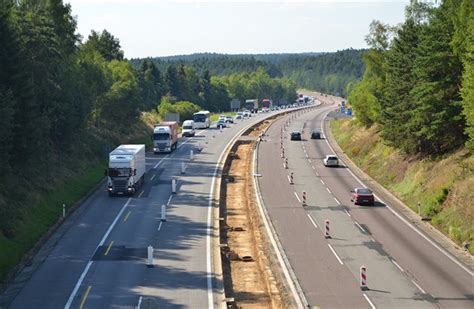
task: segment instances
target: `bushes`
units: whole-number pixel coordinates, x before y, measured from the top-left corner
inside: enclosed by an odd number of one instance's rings
[[[182,122],[188,119],[192,119],[194,113],[198,112],[203,108],[191,102],[187,101],[180,101],[173,104],[170,97],[164,97],[161,102],[157,109],[159,114],[162,119],[165,119],[166,113],[178,113],[180,116],[180,121]]]

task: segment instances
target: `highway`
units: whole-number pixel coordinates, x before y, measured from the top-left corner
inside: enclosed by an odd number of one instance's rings
[[[8,308],[134,308],[140,304],[144,307],[197,308],[212,308],[218,301],[219,288],[222,283],[217,281],[213,258],[213,253],[217,245],[213,244],[215,231],[212,227],[213,193],[216,176],[220,171],[221,156],[229,142],[245,128],[271,114],[260,114],[247,120],[241,121],[223,130],[212,129],[199,131],[195,138],[179,138],[179,149],[168,155],[147,154],[146,162],[147,168],[145,186],[133,197],[109,197],[104,184],[82,204],[50,241],[50,249],[36,256],[36,269],[26,268],[18,281],[6,292],[15,296]],[[147,248],[150,244],[154,249],[153,268],[146,267]],[[171,178],[178,176],[177,194],[172,194]],[[166,204],[166,221],[161,221],[161,207]],[[185,175],[181,174],[181,162],[186,164]],[[194,159],[190,160],[190,150],[194,151]]]
[[[267,132],[266,141],[260,143],[258,150],[258,182],[266,209],[293,270],[310,305],[328,308],[474,308],[473,271],[433,244],[431,237],[413,227],[395,210],[378,199],[375,206],[354,206],[350,200],[350,190],[363,186],[353,173],[343,165],[338,168],[323,167],[322,159],[333,152],[326,139],[311,140],[309,134],[312,129],[324,130],[323,125],[327,114],[335,109],[336,105],[322,105],[316,109],[295,117],[286,116],[273,123]],[[367,267],[367,292],[360,289],[360,266]],[[284,166],[284,160],[281,156],[281,132],[288,120],[291,120],[287,130],[283,132],[283,144],[285,156],[288,160],[288,170]],[[303,141],[290,141],[289,136],[291,131],[303,131]],[[325,220],[329,220],[330,238],[324,238]],[[303,191],[307,192],[307,206],[302,206]],[[294,176],[294,185],[290,184],[289,176],[292,171]]]

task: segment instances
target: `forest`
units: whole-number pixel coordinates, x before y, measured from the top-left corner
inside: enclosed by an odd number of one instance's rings
[[[6,0],[0,2],[0,122],[0,247],[0,278],[3,270],[4,257],[10,263],[21,254],[56,220],[60,210],[60,204],[50,199],[58,190],[94,170],[94,181],[102,178],[101,166],[110,150],[118,144],[128,142],[149,142],[150,122],[158,121],[168,109],[177,110],[185,117],[200,108],[216,112],[229,110],[231,98],[267,97],[276,100],[294,101],[296,97],[296,84],[286,79],[272,76],[258,67],[252,72],[217,77],[206,71],[197,71],[191,66],[175,63],[162,70],[151,61],[143,61],[135,68],[124,56],[119,39],[106,30],[92,32],[85,38],[78,34],[76,21],[71,12],[71,6],[60,0]],[[80,196],[82,187],[77,184],[71,194]],[[75,200],[71,197],[60,196],[58,201]],[[25,235],[26,226],[34,228],[30,235]]]
[[[346,49],[341,51],[330,53],[273,54],[237,55],[230,55],[207,53],[189,55],[138,59],[129,60],[133,66],[138,68],[144,61],[152,61],[159,70],[165,70],[170,65],[183,65],[191,67],[201,73],[208,71],[213,75],[224,76],[240,73],[248,73],[253,72],[262,67],[270,77],[281,77],[291,80],[299,87],[312,89],[327,93],[346,95],[346,84],[360,80],[364,71],[364,65],[362,58],[363,50]]]
[[[426,2],[414,1],[406,7],[405,20],[401,25],[392,26],[379,21],[373,21],[366,39],[371,48],[363,56],[365,67],[362,80],[348,85],[348,100],[353,106],[358,121],[366,127],[377,125],[385,142],[407,154],[437,157],[457,149],[465,145],[474,151],[474,25],[473,2],[469,0],[445,0],[436,5]]]

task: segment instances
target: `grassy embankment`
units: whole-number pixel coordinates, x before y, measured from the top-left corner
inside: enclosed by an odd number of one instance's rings
[[[474,189],[474,156],[465,149],[434,159],[410,157],[402,154],[395,149],[384,145],[375,127],[368,129],[359,127],[356,122],[349,119],[331,121],[331,129],[338,143],[348,156],[360,167],[373,178],[394,194],[414,211],[418,213],[418,203],[421,203],[421,215],[432,217],[431,223],[460,245],[466,240],[471,243],[470,253],[474,255]]]
[[[222,112],[224,113],[212,114],[211,113],[210,120],[214,122],[218,121],[220,115],[230,116],[234,116],[235,118],[236,114],[235,112]]]
[[[0,190],[0,198],[16,208],[13,218],[0,218],[0,224],[14,224],[12,236],[8,238],[0,234],[0,285],[22,258],[35,244],[61,217],[63,202],[68,209],[83,197],[103,179],[106,166],[106,153],[102,146],[106,144],[110,148],[122,143],[144,143],[148,148],[151,144],[150,134],[152,125],[159,122],[157,114],[145,113],[135,125],[126,129],[93,132],[90,139],[77,147],[76,151],[71,152],[70,157],[61,162],[54,162],[46,180],[41,177],[45,175],[34,175],[30,178],[16,180],[18,186],[12,190],[6,191]],[[91,149],[84,150],[88,145]]]

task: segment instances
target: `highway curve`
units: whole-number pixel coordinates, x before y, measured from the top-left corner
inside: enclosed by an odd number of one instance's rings
[[[389,205],[377,200],[375,206],[354,206],[350,201],[350,189],[363,186],[345,166],[337,168],[324,167],[322,161],[325,155],[333,153],[326,139],[311,140],[309,134],[312,128],[322,130],[323,122],[327,114],[335,109],[336,105],[322,105],[315,110],[303,113],[296,117],[286,116],[274,122],[267,132],[266,142],[260,143],[258,153],[258,180],[263,200],[280,241],[310,305],[325,308],[474,308],[472,270],[435,245],[432,239],[412,226]],[[366,266],[368,291],[362,291],[359,285],[361,265]],[[283,133],[283,145],[289,168],[285,169],[281,155],[281,130],[290,119],[288,130]],[[290,141],[289,132],[303,129],[303,141]],[[325,220],[330,220],[330,239],[324,238]],[[306,192],[308,206],[302,207],[302,191]],[[290,185],[288,176],[293,171],[295,184]]]
[[[104,185],[87,199],[84,203],[55,234],[36,257],[32,267],[26,267],[3,296],[3,304],[13,308],[108,308],[113,307],[132,308],[140,304],[144,307],[151,306],[179,308],[189,307],[198,308],[211,308],[218,301],[216,295],[221,292],[213,265],[211,247],[214,232],[211,221],[212,202],[210,196],[216,175],[220,170],[219,160],[228,143],[244,128],[270,115],[264,114],[240,122],[222,131],[215,129],[200,131],[197,137],[188,139],[180,138],[178,150],[169,155],[159,155],[147,154],[147,169],[145,185],[134,197],[109,197]],[[154,247],[154,268],[145,267],[146,249],[150,245]],[[178,193],[174,195],[170,192],[172,176],[178,176]],[[160,211],[163,204],[167,205],[167,221],[162,223]],[[185,174],[181,175],[181,162],[187,165]],[[190,161],[190,149],[195,153],[194,161]],[[203,151],[199,151],[199,145],[203,145]]]

